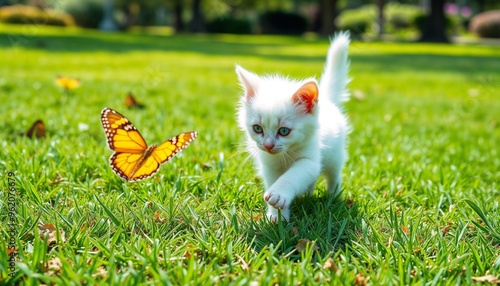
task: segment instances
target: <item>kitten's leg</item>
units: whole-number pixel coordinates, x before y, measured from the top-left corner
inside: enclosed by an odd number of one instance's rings
[[[327,179],[327,187],[328,193],[334,196],[335,196],[340,192],[341,186],[341,175],[340,173],[333,176],[332,175],[332,179]]]
[[[312,184],[308,187],[308,194],[312,196],[314,194],[315,186],[316,184],[314,183]]]
[[[268,205],[267,216],[269,220],[273,222],[277,222],[279,213],[279,210],[270,205]],[[290,208],[286,208],[288,209],[282,209],[280,210],[281,214],[281,216],[287,220],[288,221],[290,217]]]
[[[299,195],[305,193],[309,190],[309,187],[315,183],[320,173],[320,165],[319,163],[309,159],[300,159],[293,164],[284,174],[280,176],[273,185],[264,192],[264,198],[270,207],[281,210],[283,217],[288,221],[290,217],[290,206],[294,198]],[[274,219],[278,216],[276,211],[269,211],[268,215],[270,219]]]
[[[342,167],[342,161],[336,161],[338,162],[333,162],[328,166],[325,168],[324,173],[327,183],[327,189],[328,193],[334,196],[338,194],[340,192],[341,188],[342,179],[341,175]]]
[[[261,168],[261,175],[264,180],[264,181],[265,190],[268,190],[277,180],[282,174],[273,168],[266,167],[268,166],[262,163]],[[278,216],[278,209],[268,204],[267,209],[267,216],[269,220],[273,222],[277,222]],[[285,217],[289,217],[289,209],[288,212],[281,210],[282,217],[283,216],[288,215]],[[266,196],[265,194],[268,192],[264,192],[264,200]]]

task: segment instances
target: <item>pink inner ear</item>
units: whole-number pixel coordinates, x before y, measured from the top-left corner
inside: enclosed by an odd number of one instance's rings
[[[256,95],[256,88],[258,81],[258,76],[252,73],[247,71],[241,67],[237,65],[236,70],[241,83],[245,91],[245,96],[247,100],[249,100]]]
[[[318,88],[316,82],[312,81],[305,84],[294,94],[293,99],[294,102],[305,107],[306,113],[312,113],[312,111],[316,104],[318,100]]]

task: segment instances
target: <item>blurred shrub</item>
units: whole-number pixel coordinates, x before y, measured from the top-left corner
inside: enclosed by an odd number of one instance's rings
[[[209,33],[219,33],[240,34],[248,34],[252,33],[252,26],[250,21],[245,19],[236,18],[231,16],[225,16],[221,18],[216,18],[206,23],[206,28]]]
[[[387,28],[390,30],[396,30],[412,28],[416,28],[415,23],[415,19],[425,13],[418,7],[413,5],[393,3],[386,4],[385,15],[387,22]]]
[[[23,5],[15,5],[11,6],[0,7],[0,22],[16,24],[34,24],[41,25],[64,26],[71,26],[75,24],[74,19],[68,14],[61,11],[54,10],[50,9],[41,9],[36,7]]]
[[[301,34],[307,31],[308,27],[308,23],[305,17],[299,14],[282,11],[268,11],[260,15],[260,24],[262,33],[267,34],[279,34],[294,35]]]
[[[474,33],[483,38],[500,38],[500,10],[493,10],[485,12],[476,15],[472,19],[469,26],[469,30]]]
[[[341,30],[349,30],[352,36],[356,37],[366,33],[371,26],[376,20],[376,9],[374,5],[365,5],[360,8],[345,10],[338,16],[336,21],[337,27]]]
[[[89,28],[97,28],[103,17],[103,2],[99,0],[86,0],[84,1],[75,0],[64,2],[63,9],[73,17],[77,25],[82,27]]]
[[[344,10],[337,19],[337,26],[342,30],[349,30],[353,36],[358,36],[364,34],[369,33],[376,24],[378,17],[378,10],[376,5],[368,4],[355,9]],[[385,21],[385,28],[387,32],[394,32],[398,30],[416,28],[415,23],[415,19],[424,13],[416,6],[407,4],[389,3],[385,7],[384,13]]]

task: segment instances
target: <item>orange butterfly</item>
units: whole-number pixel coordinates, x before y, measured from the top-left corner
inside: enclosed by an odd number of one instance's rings
[[[166,141],[158,146],[154,144],[148,147],[143,137],[132,123],[126,118],[115,110],[108,108],[104,108],[101,113],[101,120],[107,139],[108,147],[115,152],[110,158],[110,165],[115,173],[126,181],[138,181],[149,177],[156,173],[162,163],[166,162],[189,145],[197,136],[197,132],[190,132],[182,133]]]
[[[29,138],[41,138],[46,136],[46,133],[45,126],[42,120],[36,120],[26,133],[26,136]]]
[[[135,98],[131,92],[128,92],[124,102],[126,107],[131,108],[137,108],[141,109],[144,108],[144,105],[138,102]]]
[[[71,78],[62,76],[57,76],[56,79],[56,84],[58,85],[65,90],[70,90],[78,88],[80,85],[80,80],[75,78]]]

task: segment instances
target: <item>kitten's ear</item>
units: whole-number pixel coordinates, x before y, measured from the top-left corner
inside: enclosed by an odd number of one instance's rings
[[[245,96],[247,100],[251,99],[256,93],[257,87],[258,89],[259,77],[255,74],[250,72],[238,65],[236,65],[236,72],[237,74],[241,84],[245,91]]]
[[[314,108],[318,101],[318,86],[315,80],[311,80],[306,83],[299,88],[296,93],[292,96],[293,101],[299,105],[302,105],[305,109],[306,113],[312,113],[313,108]]]

